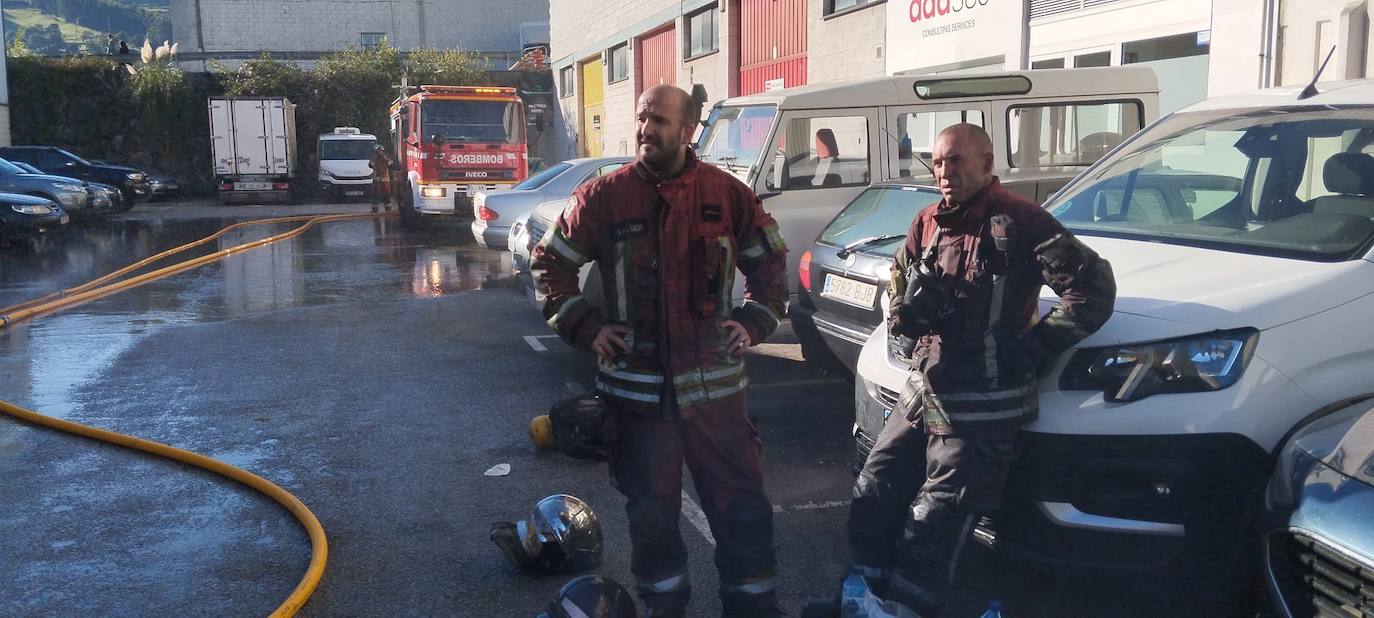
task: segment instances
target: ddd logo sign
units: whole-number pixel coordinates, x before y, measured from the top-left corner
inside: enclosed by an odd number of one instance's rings
[[[979,7],[986,6],[990,0],[911,0],[909,7],[909,20],[914,23],[922,20],[970,11]]]

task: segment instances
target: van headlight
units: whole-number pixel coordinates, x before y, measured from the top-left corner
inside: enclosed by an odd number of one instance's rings
[[[421,197],[430,198],[441,198],[446,196],[446,188],[442,187],[423,187],[420,189]]]
[[[1156,394],[1216,391],[1228,387],[1237,382],[1251,359],[1259,334],[1255,329],[1241,329],[1160,342],[1078,350],[1071,359],[1061,379],[1061,388],[1065,390],[1103,390],[1106,400],[1116,402],[1134,401]]]

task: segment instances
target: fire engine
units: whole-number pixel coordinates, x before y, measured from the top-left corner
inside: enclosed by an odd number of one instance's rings
[[[392,142],[400,171],[393,175],[393,186],[403,223],[411,227],[421,227],[428,216],[451,216],[463,219],[472,219],[472,196],[479,191],[492,191],[513,186],[529,176],[524,106],[515,88],[423,85],[415,94],[403,93],[390,107]]]

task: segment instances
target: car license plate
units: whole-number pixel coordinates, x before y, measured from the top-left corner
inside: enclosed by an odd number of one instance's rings
[[[235,190],[271,190],[271,183],[263,182],[239,182],[234,184]]]
[[[877,292],[877,287],[871,284],[827,273],[824,279],[822,296],[866,308],[872,308]]]
[[[363,191],[359,190],[351,190],[343,192],[347,196],[359,196],[363,195]]]

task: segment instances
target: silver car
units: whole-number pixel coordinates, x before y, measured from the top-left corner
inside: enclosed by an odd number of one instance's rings
[[[477,193],[473,202],[474,215],[475,219],[471,228],[478,245],[495,250],[506,250],[512,225],[518,218],[531,212],[541,203],[570,196],[575,189],[587,180],[613,171],[632,161],[633,157],[623,156],[573,159],[556,164],[507,190]]]

